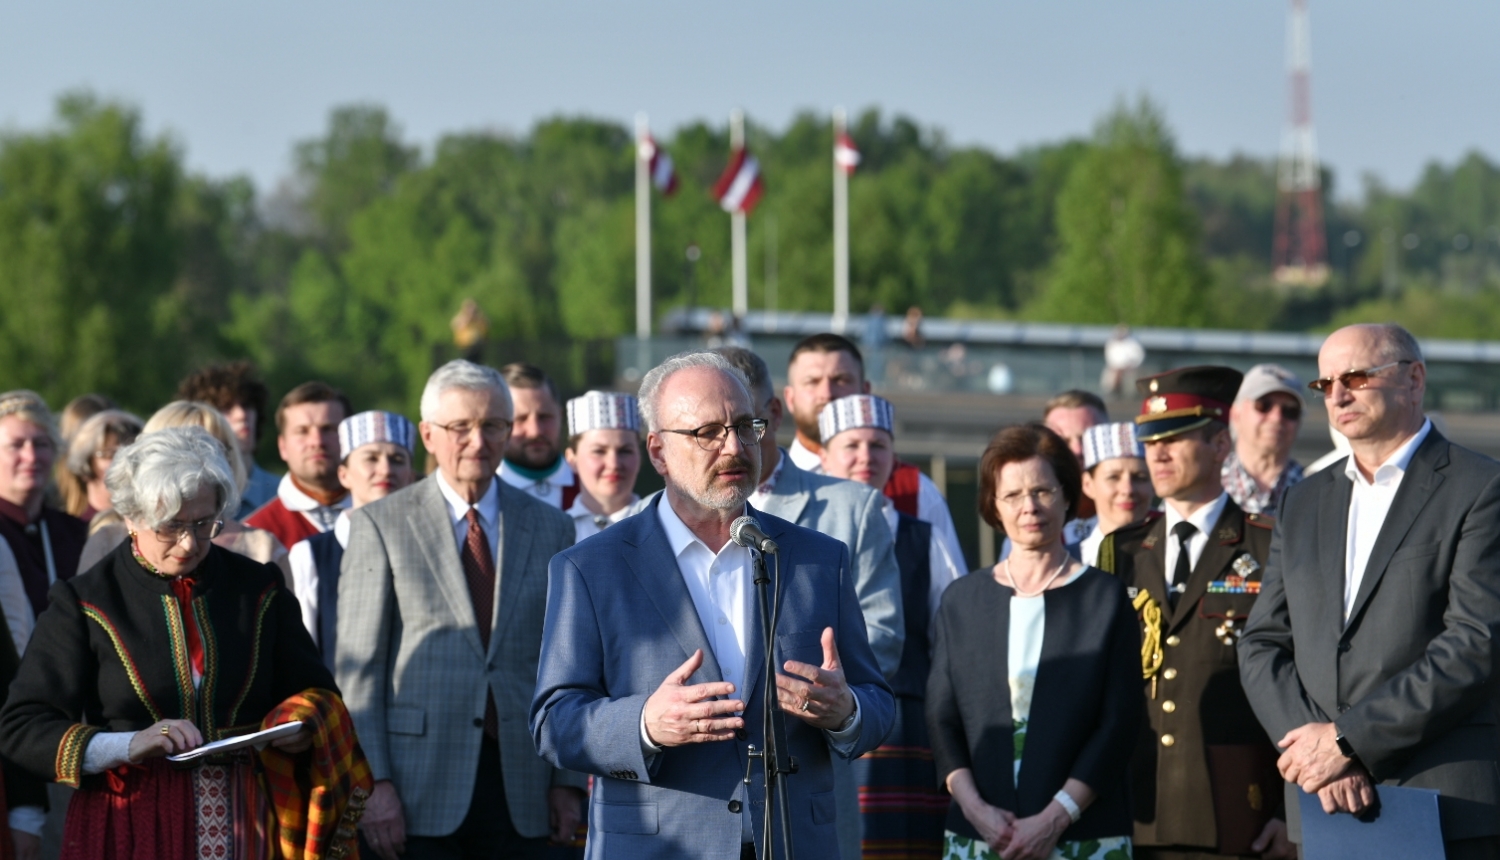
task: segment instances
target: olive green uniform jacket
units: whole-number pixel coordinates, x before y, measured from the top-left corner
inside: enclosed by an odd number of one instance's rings
[[[1245,512],[1229,498],[1173,611],[1166,598],[1165,551],[1170,538],[1164,517],[1155,517],[1105,536],[1097,565],[1122,579],[1142,621],[1144,674],[1148,716],[1133,759],[1132,774],[1135,843],[1144,846],[1181,846],[1213,851],[1247,828],[1281,806],[1281,784],[1274,774],[1275,748],[1254,715],[1241,686],[1235,646],[1254,602],[1270,547],[1273,519]],[[1210,758],[1220,772],[1217,798]]]

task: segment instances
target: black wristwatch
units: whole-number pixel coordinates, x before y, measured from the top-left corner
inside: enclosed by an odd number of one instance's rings
[[[1347,758],[1355,759],[1356,755],[1352,746],[1342,732],[1337,732],[1335,739],[1339,752]]]

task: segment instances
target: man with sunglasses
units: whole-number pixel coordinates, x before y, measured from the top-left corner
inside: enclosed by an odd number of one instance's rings
[[[1286,490],[1303,479],[1303,467],[1289,456],[1300,426],[1303,404],[1300,391],[1301,383],[1293,373],[1275,364],[1259,364],[1247,371],[1230,411],[1230,423],[1235,445],[1222,469],[1222,482],[1226,491],[1245,512],[1273,515]]]
[[[589,821],[589,857],[664,860],[740,860],[769,857],[784,828],[764,832],[763,769],[751,757],[761,746],[766,683],[769,679],[785,722],[786,749],[798,765],[786,781],[788,832],[799,857],[827,858],[839,856],[831,759],[851,759],[877,747],[894,723],[894,699],[865,637],[848,547],[833,538],[757,510],[749,501],[759,481],[765,420],[757,417],[744,376],[721,355],[702,351],[674,356],[644,375],[639,396],[649,458],[666,483],[645,509],[554,557],[549,568],[545,629],[530,721],[537,748],[552,764],[595,774]],[[769,565],[781,585],[773,677],[768,679],[752,551],[731,540],[731,525],[746,515],[779,547],[783,562]]]
[[[1500,739],[1494,691],[1500,616],[1500,463],[1447,441],[1423,413],[1426,370],[1420,347],[1407,330],[1390,324],[1348,326],[1330,335],[1319,352],[1319,377],[1310,386],[1322,395],[1331,426],[1350,440],[1351,456],[1298,484],[1284,498],[1261,593],[1238,647],[1244,687],[1260,720],[1282,751],[1278,765],[1287,782],[1289,821],[1295,838],[1301,831],[1295,788],[1317,794],[1325,813],[1358,813],[1375,802],[1374,783],[1436,789],[1447,858],[1500,858]]]

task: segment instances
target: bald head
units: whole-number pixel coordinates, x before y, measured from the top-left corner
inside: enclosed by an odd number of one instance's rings
[[[1379,458],[1419,430],[1424,419],[1422,405],[1425,389],[1425,369],[1418,344],[1408,331],[1394,324],[1363,324],[1344,327],[1329,335],[1319,352],[1319,378],[1332,381],[1323,394],[1331,426],[1350,439],[1358,454],[1361,447],[1368,449],[1370,458]]]

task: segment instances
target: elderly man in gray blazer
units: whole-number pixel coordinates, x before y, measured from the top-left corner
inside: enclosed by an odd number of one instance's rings
[[[547,835],[570,836],[581,818],[585,777],[553,768],[539,757],[527,730],[526,715],[535,684],[541,642],[548,560],[573,543],[574,525],[563,513],[494,478],[511,425],[512,405],[506,385],[495,370],[461,360],[444,365],[431,376],[422,395],[420,434],[439,467],[429,478],[354,512],[339,584],[336,675],[376,782],[361,825],[369,847],[383,859],[538,857],[545,855]]]
[[[789,828],[797,856],[826,859],[839,856],[831,761],[852,758],[878,746],[894,721],[894,700],[865,638],[865,622],[855,596],[849,549],[841,542],[747,506],[759,473],[759,437],[765,433],[740,374],[717,354],[699,353],[674,357],[645,375],[640,396],[650,458],[668,486],[644,510],[552,559],[545,642],[530,721],[538,747],[553,763],[597,774],[590,810],[589,859],[646,858],[653,860],[769,860],[779,839],[763,831],[760,768],[751,770],[752,786],[743,784],[751,745],[760,746],[765,660],[749,550],[730,541],[730,525],[741,515],[751,516],[781,548],[781,591],[773,680],[797,772],[787,779]]]
[[[1422,413],[1426,369],[1417,341],[1398,325],[1359,325],[1338,330],[1321,347],[1315,389],[1322,394],[1331,425],[1350,440],[1352,455],[1290,489],[1281,507],[1260,594],[1238,645],[1242,682],[1256,715],[1283,751],[1278,765],[1287,782],[1289,826],[1300,840],[1296,788],[1317,793],[1325,813],[1358,813],[1374,801],[1373,783],[1436,789],[1447,858],[1500,858],[1500,748],[1494,687],[1500,638],[1500,463],[1447,441]]]

